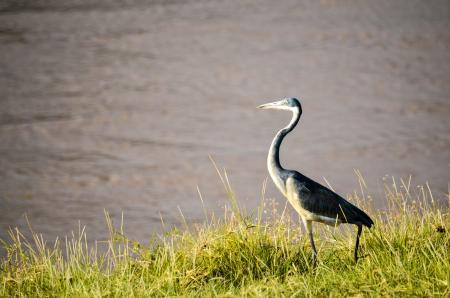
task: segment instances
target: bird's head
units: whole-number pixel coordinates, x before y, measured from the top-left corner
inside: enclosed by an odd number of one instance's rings
[[[301,110],[301,105],[298,99],[291,97],[287,98],[285,98],[281,100],[269,103],[264,104],[257,107],[257,108],[264,109],[271,109],[286,110],[293,111],[297,109]]]

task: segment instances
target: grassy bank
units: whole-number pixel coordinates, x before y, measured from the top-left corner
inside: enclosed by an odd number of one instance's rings
[[[348,198],[368,211],[376,223],[370,231],[365,229],[362,237],[360,254],[364,256],[355,265],[352,256],[356,228],[350,226],[336,229],[316,225],[316,239],[319,252],[319,262],[316,268],[311,267],[311,252],[307,238],[300,229],[298,220],[288,216],[285,209],[278,210],[266,200],[257,214],[248,217],[240,211],[226,177],[221,176],[231,201],[230,207],[222,219],[206,218],[204,224],[194,226],[182,231],[176,230],[157,237],[148,245],[142,245],[126,238],[120,228],[116,229],[111,221],[107,220],[111,233],[110,241],[103,244],[107,248],[88,247],[83,231],[76,237],[65,241],[64,250],[59,243],[48,245],[37,235],[27,241],[17,230],[11,232],[12,239],[5,245],[9,255],[2,261],[0,275],[0,296],[64,296],[87,297],[112,296],[286,296],[333,296],[337,297],[354,296],[432,296],[441,297],[450,295],[449,235],[450,220],[447,205],[437,208],[428,188],[412,188],[406,183],[391,181],[386,189],[387,208],[382,213],[371,208],[371,199],[362,192]]]

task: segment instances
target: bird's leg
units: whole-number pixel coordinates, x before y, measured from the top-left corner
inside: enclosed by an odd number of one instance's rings
[[[358,260],[358,253],[359,241],[362,230],[362,225],[360,224],[359,223],[358,228],[356,242],[354,254],[355,262],[355,264]]]
[[[313,238],[312,223],[311,221],[305,221],[305,226],[307,230],[309,236],[310,242],[311,247],[313,251],[313,265],[315,268],[317,261],[317,251],[314,242]]]

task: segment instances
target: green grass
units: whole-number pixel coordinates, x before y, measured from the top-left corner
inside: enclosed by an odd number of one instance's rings
[[[371,207],[372,199],[365,195],[365,190],[348,198],[369,212],[376,224],[371,230],[363,229],[360,254],[364,256],[355,264],[352,256],[356,230],[352,225],[335,229],[316,224],[316,242],[319,252],[319,262],[316,268],[311,267],[311,249],[297,219],[288,217],[286,209],[278,211],[275,204],[265,200],[257,213],[251,216],[239,210],[236,198],[225,174],[222,178],[232,205],[221,219],[211,217],[205,218],[205,223],[180,230],[175,229],[153,239],[149,245],[142,245],[125,237],[121,228],[116,229],[107,215],[107,221],[111,234],[110,240],[103,244],[107,249],[99,249],[102,243],[89,248],[83,229],[79,235],[65,241],[64,250],[58,241],[51,245],[46,244],[39,235],[34,234],[33,239],[26,240],[18,230],[11,231],[11,240],[3,244],[9,253],[0,266],[0,296],[69,296],[73,297],[128,296],[262,296],[337,297],[358,296],[450,297],[449,234],[450,220],[447,206],[436,207],[428,187],[414,188],[402,182],[398,186],[393,179],[386,188],[386,209],[378,212]]]

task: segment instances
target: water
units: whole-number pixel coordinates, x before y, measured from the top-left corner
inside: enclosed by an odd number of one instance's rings
[[[0,7],[0,238],[5,238],[9,227],[27,228],[25,213],[34,229],[50,239],[68,234],[82,223],[91,239],[105,239],[106,229],[103,213],[106,208],[116,220],[124,212],[126,234],[145,242],[154,231],[161,231],[161,217],[167,226],[180,223],[180,208],[188,222],[203,221],[203,212],[197,191],[199,185],[208,209],[219,213],[227,198],[208,156],[212,155],[218,164],[225,166],[241,204],[250,210],[258,204],[263,180],[268,176],[265,163],[268,147],[276,131],[290,121],[289,113],[255,110],[257,105],[286,96],[301,98],[304,113],[298,127],[282,144],[282,161],[285,167],[298,170],[323,183],[323,176],[344,196],[358,187],[353,169],[359,169],[366,178],[370,191],[382,194],[382,178],[387,174],[402,177],[412,175],[414,184],[429,182],[437,198],[444,200],[448,189],[450,162],[450,7],[449,1],[360,1],[353,3],[329,1],[281,1],[197,1],[193,2],[87,1],[4,1]],[[284,202],[272,183],[268,183],[268,196]]]

